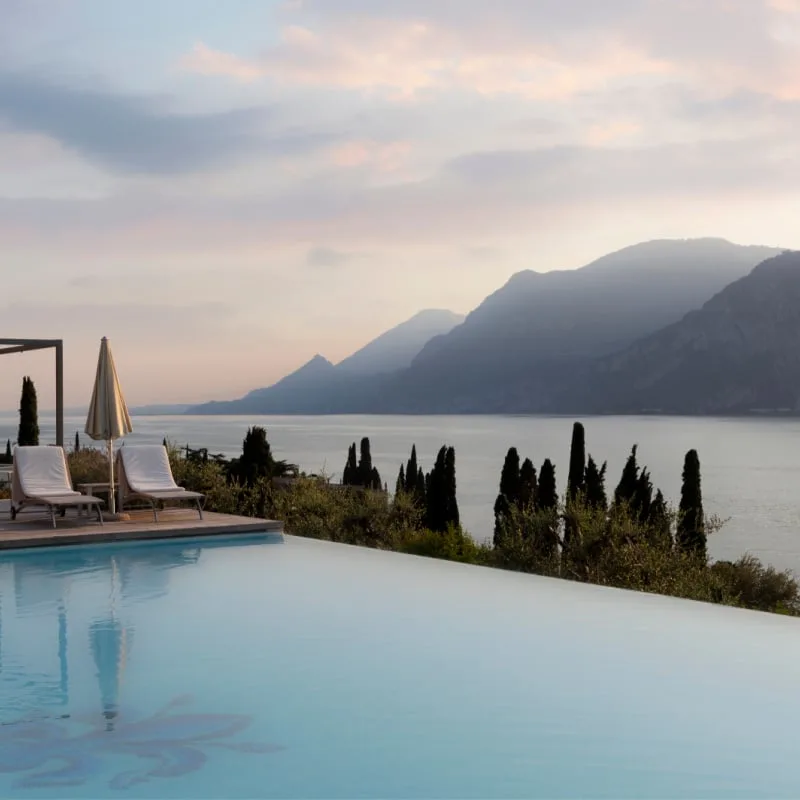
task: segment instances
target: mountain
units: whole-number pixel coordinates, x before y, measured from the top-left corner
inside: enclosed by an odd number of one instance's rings
[[[463,322],[465,317],[448,310],[431,309],[420,312],[411,318],[381,335],[355,353],[339,363],[336,369],[355,375],[374,375],[391,372],[409,367],[420,352],[433,338],[448,333]]]
[[[618,354],[601,360],[570,386],[556,404],[563,409],[578,408],[584,412],[633,413],[645,411],[686,414],[734,414],[761,411],[800,411],[800,252],[786,252],[757,265],[749,275],[729,285],[702,306],[674,324],[639,341]]]
[[[191,407],[190,404],[152,404],[135,407],[129,409],[131,416],[154,416],[177,415],[183,414]]]
[[[328,363],[325,374],[289,392],[281,383],[252,393],[239,401],[195,407],[190,413],[509,413],[566,412],[585,402],[601,411],[603,402],[587,399],[579,381],[596,381],[606,387],[609,356],[625,352],[636,342],[674,324],[732,283],[749,274],[757,264],[783,252],[776,248],[735,245],[723,239],[659,240],[635,245],[603,257],[579,269],[519,273],[481,303],[462,323],[431,337],[408,366],[410,348],[393,350],[391,334],[419,329],[411,321],[394,329],[335,367]],[[396,351],[394,372],[378,366],[388,364]],[[383,352],[383,362],[373,355]]]
[[[467,316],[465,323],[425,346],[408,370],[398,374],[381,389],[373,411],[391,413],[524,413],[552,409],[565,382],[597,358],[619,351],[643,337],[677,321],[733,281],[745,276],[757,263],[782,251],[774,248],[740,246],[718,239],[652,241],[626,248],[575,270],[540,273],[530,271],[518,273]]]
[[[359,410],[375,392],[382,375],[388,375],[408,367],[423,347],[431,338],[448,332],[463,321],[465,317],[446,310],[431,309],[422,311],[406,321],[387,331],[335,366],[321,355],[317,355],[297,370],[271,386],[254,390],[238,400],[209,403],[188,408],[187,414],[296,413],[332,413],[343,408]]]

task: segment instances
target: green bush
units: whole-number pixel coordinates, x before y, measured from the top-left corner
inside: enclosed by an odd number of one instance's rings
[[[74,451],[67,454],[67,460],[72,481],[74,486],[84,483],[97,482],[107,482],[109,478],[109,464],[107,454],[104,450],[92,448],[85,448],[78,451]]]

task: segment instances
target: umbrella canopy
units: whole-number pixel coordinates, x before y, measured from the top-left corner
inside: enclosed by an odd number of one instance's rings
[[[109,481],[111,488],[109,492],[111,513],[115,514],[113,441],[124,436],[132,431],[132,422],[121,389],[110,347],[107,338],[102,338],[95,381],[85,429],[85,433],[93,439],[107,441],[109,461]]]

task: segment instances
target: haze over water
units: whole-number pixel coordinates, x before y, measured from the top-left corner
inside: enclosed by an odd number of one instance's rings
[[[430,470],[438,448],[446,442],[456,448],[458,500],[463,524],[477,540],[490,538],[493,525],[493,506],[504,456],[509,446],[517,446],[522,458],[531,457],[538,469],[544,459],[550,457],[556,465],[559,493],[564,493],[573,418],[477,416],[350,416],[326,417],[135,417],[134,432],[127,441],[160,442],[164,436],[180,445],[203,446],[231,457],[238,454],[248,425],[264,425],[275,456],[298,464],[305,472],[324,472],[339,479],[349,444],[369,435],[374,462],[392,491],[400,464],[406,461],[415,442],[423,469]],[[800,439],[800,420],[759,418],[593,417],[582,419],[586,427],[587,451],[600,463],[608,459],[607,490],[612,494],[632,444],[639,444],[639,462],[650,469],[653,482],[672,502],[678,502],[683,458],[688,449],[697,448],[701,459],[705,511],[729,519],[721,531],[710,538],[709,547],[714,558],[735,558],[749,550],[774,566],[800,571],[800,458],[797,444]],[[0,418],[0,441],[16,435],[16,415],[2,414]],[[68,448],[86,420],[69,416],[64,423]],[[55,440],[53,417],[41,418],[42,442]],[[81,432],[83,445],[90,442]]]

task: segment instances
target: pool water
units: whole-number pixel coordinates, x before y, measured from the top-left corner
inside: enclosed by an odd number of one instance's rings
[[[800,748],[795,731],[800,714],[800,624],[792,619],[288,537],[283,540],[259,536],[212,542],[167,542],[22,551],[0,555],[0,796],[27,798],[491,798],[673,798],[796,797],[800,794]]]

